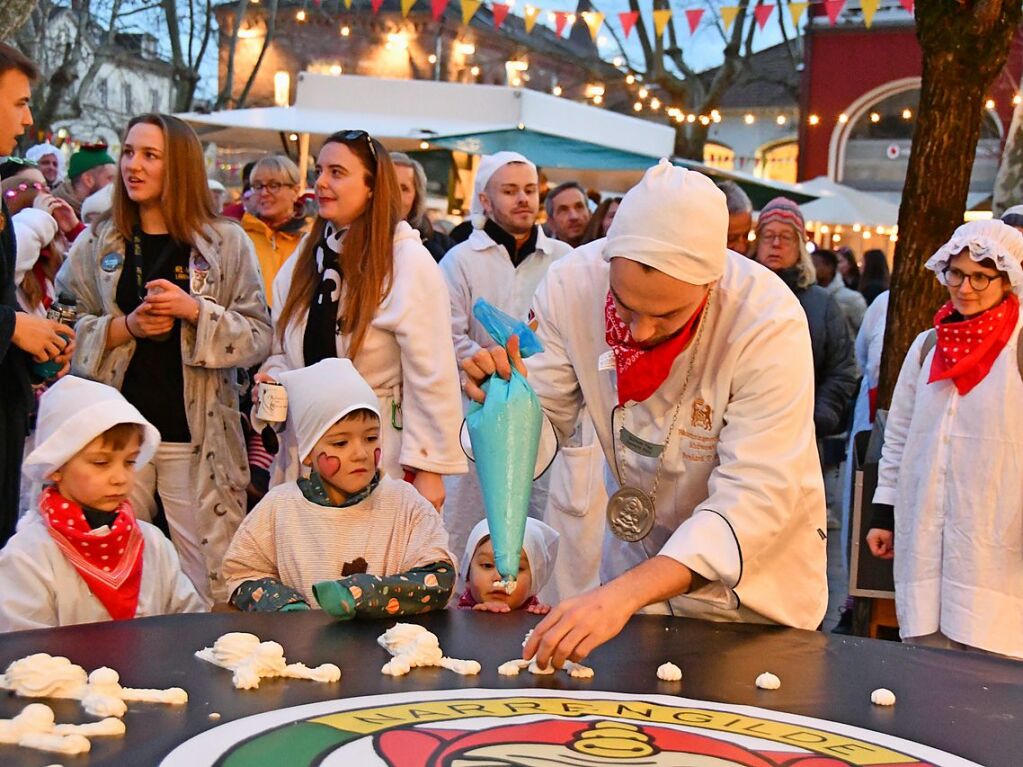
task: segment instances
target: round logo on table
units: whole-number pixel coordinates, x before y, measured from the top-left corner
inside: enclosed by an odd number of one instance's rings
[[[906,740],[841,724],[757,708],[656,695],[632,695],[592,691],[465,689],[350,698],[272,711],[220,725],[184,743],[167,756],[161,767],[280,767],[345,767],[596,767],[876,767],[980,767],[974,763]]]

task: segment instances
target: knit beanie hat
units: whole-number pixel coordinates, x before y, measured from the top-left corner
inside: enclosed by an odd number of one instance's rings
[[[559,533],[544,523],[532,517],[527,517],[523,546],[529,563],[532,581],[527,598],[536,595],[548,581],[553,571],[558,549]],[[470,564],[476,549],[484,537],[491,536],[487,520],[483,519],[473,529],[468,538],[462,566],[462,578],[467,584]]]
[[[757,229],[758,233],[767,223],[778,222],[789,224],[795,228],[799,237],[805,241],[805,220],[799,207],[793,200],[783,197],[776,197],[766,204],[760,212],[757,222]]]
[[[516,152],[504,151],[489,155],[484,155],[481,159],[476,174],[473,197],[470,208],[470,218],[475,229],[483,229],[487,218],[479,195],[485,191],[487,184],[492,176],[501,168],[508,164],[515,163],[522,163],[527,165],[536,173],[536,166],[522,155]]]
[[[77,152],[71,156],[68,171],[68,177],[74,179],[90,169],[107,164],[116,164],[115,161],[107,151],[107,144],[83,144]]]
[[[71,375],[67,375],[51,385],[41,397],[36,429],[36,447],[26,458],[23,465],[23,473],[32,480],[41,481],[64,465],[94,439],[112,427],[124,423],[141,424],[144,430],[143,443],[135,465],[137,469],[145,465],[155,453],[160,443],[160,434],[118,390],[104,384]]]
[[[285,388],[288,398],[287,422],[296,437],[299,458],[303,460],[309,456],[317,442],[330,428],[347,415],[357,410],[366,409],[380,416],[378,397],[355,368],[350,359],[328,358],[307,367],[279,374],[277,379]]]
[[[944,270],[954,256],[965,250],[969,252],[971,259],[977,262],[990,258],[995,264],[995,268],[1006,275],[1014,293],[1018,296],[1023,296],[1023,235],[1016,229],[1000,220],[995,219],[966,222],[957,228],[950,239],[925,263],[925,268],[934,271],[940,284],[947,285]]]
[[[621,257],[644,264],[676,279],[696,285],[705,285],[721,277],[726,263],[728,216],[725,194],[706,176],[674,165],[663,158],[657,165],[647,170],[641,181],[624,196],[608,232],[603,254],[605,260]]]

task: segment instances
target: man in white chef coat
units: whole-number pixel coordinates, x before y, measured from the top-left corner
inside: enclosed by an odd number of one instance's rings
[[[706,176],[660,162],[625,196],[606,239],[581,247],[552,266],[536,294],[533,307],[545,350],[522,365],[515,339],[504,349],[481,350],[464,363],[469,397],[483,399],[478,385],[490,374],[508,375],[512,363],[526,373],[559,437],[573,430],[580,407],[587,406],[610,468],[608,514],[600,587],[559,604],[539,625],[524,648],[524,658],[536,654],[539,664],[581,659],[620,631],[630,616],[643,608],[712,620],[771,623],[810,629],[818,627],[827,606],[825,502],[812,418],[814,382],[811,348],[805,313],[783,282],[758,264],[726,249],[728,214],[724,196]]]

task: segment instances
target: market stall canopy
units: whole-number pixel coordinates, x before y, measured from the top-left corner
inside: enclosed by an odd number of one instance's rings
[[[857,224],[869,227],[897,225],[899,206],[876,196],[836,182],[824,176],[820,176],[809,181],[798,184],[798,188],[818,196],[817,200],[801,205],[801,209],[806,220],[832,224],[853,226]]]
[[[310,134],[314,146],[332,132],[343,129],[363,129],[393,149],[416,149],[423,141],[479,153],[515,148],[541,166],[592,168],[644,168],[672,151],[675,133],[670,127],[527,89],[421,80],[403,80],[344,75],[336,76],[304,72],[299,75],[294,106],[229,110],[209,114],[187,113],[178,115],[194,127],[202,140],[278,151],[291,134]]]
[[[755,176],[737,171],[718,168],[692,160],[677,157],[673,160],[676,165],[700,172],[712,178],[715,182],[732,181],[742,188],[750,198],[754,210],[759,210],[771,200],[779,196],[784,196],[801,205],[817,199],[821,195],[802,188],[803,185],[795,185]]]

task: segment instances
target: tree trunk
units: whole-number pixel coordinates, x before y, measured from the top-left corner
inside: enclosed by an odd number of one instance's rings
[[[934,312],[947,298],[947,292],[923,265],[962,222],[982,118],[982,106],[987,89],[1004,64],[1021,18],[1021,6],[1012,0],[984,0],[961,4],[956,0],[916,0],[917,35],[924,55],[921,94],[908,169],[899,215],[899,228],[880,377],[879,407],[887,408],[904,358],[915,336],[932,324]]]
[[[3,0],[0,4],[0,40],[13,38],[14,35],[28,19],[38,0]]]

